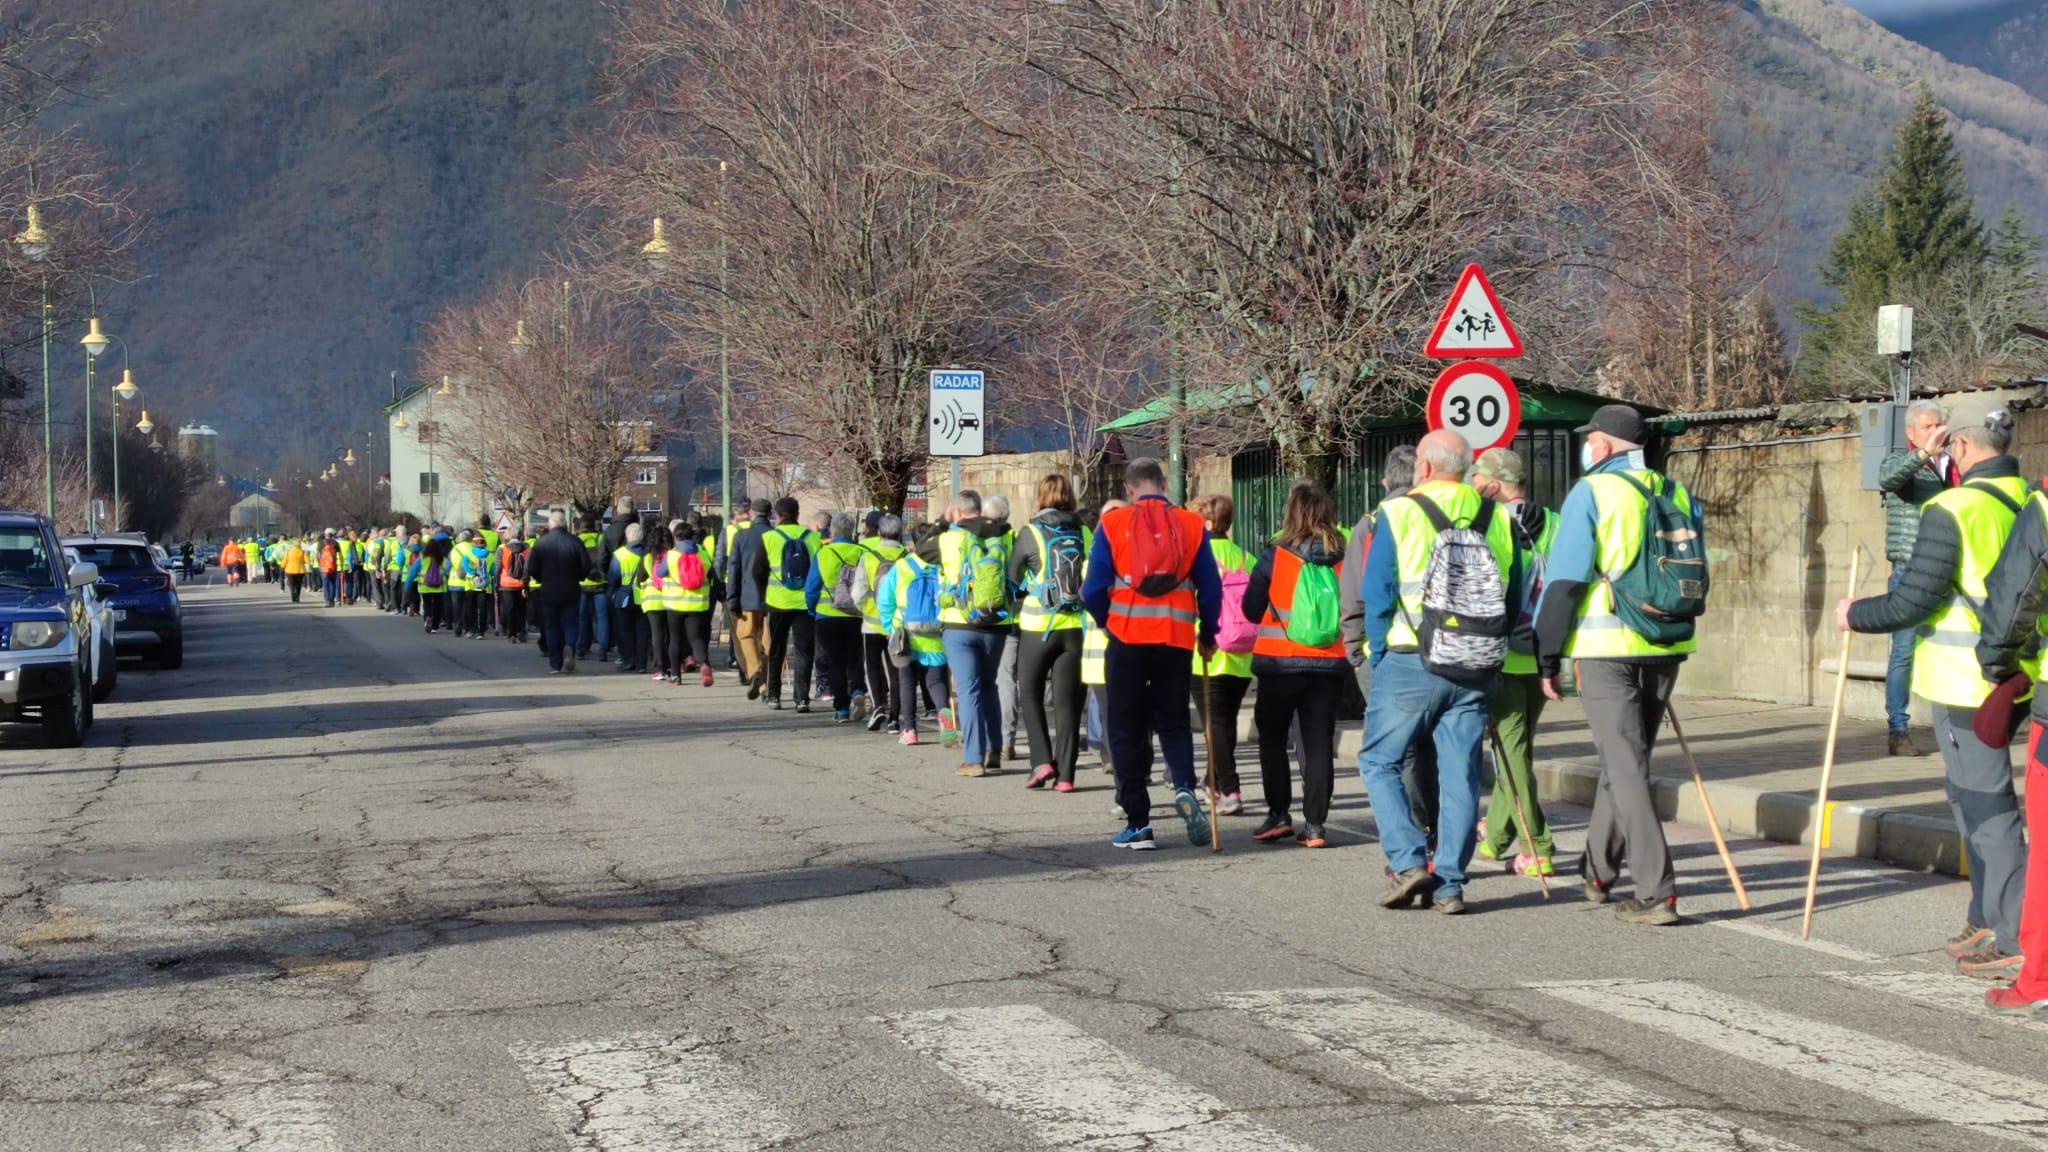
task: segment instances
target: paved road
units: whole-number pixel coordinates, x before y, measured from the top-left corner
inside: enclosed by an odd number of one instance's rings
[[[905,750],[853,729],[747,706],[736,689],[667,688],[617,674],[548,678],[529,649],[433,636],[372,612],[285,606],[271,589],[192,589],[187,668],[169,676],[131,669],[84,752],[44,753],[25,732],[0,735],[0,941],[0,1149],[352,1150],[1088,1150],[1925,1149],[2048,1146],[2048,1026],[1983,1017],[1935,951],[1960,918],[1960,884],[1846,863],[1831,872],[1814,945],[1795,940],[1803,861],[1793,848],[1738,843],[1758,911],[1737,918],[1709,844],[1681,836],[1689,924],[1669,931],[1622,926],[1560,884],[1549,903],[1526,881],[1493,875],[1472,886],[1475,914],[1461,920],[1373,906],[1381,865],[1354,777],[1344,780],[1332,851],[1258,848],[1233,819],[1228,851],[1113,852],[1104,786],[1065,796],[1024,792],[1019,775],[961,781],[940,749]],[[1584,813],[1561,812],[1570,842]]]

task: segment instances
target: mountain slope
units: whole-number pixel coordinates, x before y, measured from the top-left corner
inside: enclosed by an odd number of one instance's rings
[[[1887,25],[1901,36],[1927,46],[1955,62],[2011,82],[2043,100],[2048,100],[2048,0],[2018,0],[1991,8],[1952,16],[1893,22]]]

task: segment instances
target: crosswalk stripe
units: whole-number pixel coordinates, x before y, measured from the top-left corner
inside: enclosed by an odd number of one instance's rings
[[[556,1123],[570,1139],[570,1147],[591,1152],[760,1152],[795,1135],[772,1104],[748,1087],[745,1074],[714,1053],[707,1042],[691,1036],[636,1034],[572,1045],[522,1046],[510,1049],[530,1082],[543,1096]]]
[[[880,1023],[906,1045],[930,1059],[999,1108],[1024,1120],[1046,1144],[1059,1148],[1084,1148],[1104,1151],[1142,1148],[1149,1152],[1306,1152],[1305,1148],[1233,1112],[1225,1102],[1134,1059],[1044,1009],[1029,1004],[996,1007],[935,1010],[881,1018]]]
[[[1840,959],[1864,963],[1874,963],[1882,961],[1884,957],[1821,939],[1802,939],[1791,927],[1780,928],[1744,919],[1728,918],[1735,915],[1748,915],[1743,913],[1730,913],[1715,916],[1701,917],[1702,921],[1715,927],[1820,953]]]
[[[1791,1150],[1792,1146],[1697,1109],[1674,1107],[1651,1092],[1594,1074],[1534,1048],[1523,1047],[1437,1013],[1412,1007],[1366,988],[1255,992],[1223,997],[1223,1002],[1437,1101],[1524,1132],[1530,1145],[1653,1152],[1731,1152],[1762,1149]]]
[[[1984,996],[1990,985],[1949,972],[1830,972],[1832,979],[1863,988],[1882,992],[1986,1020],[1995,1020],[2048,1033],[2048,1023],[2023,1016],[1992,1015],[1985,1007]]]
[[[2048,1148],[2048,1108],[2035,1102],[2048,1096],[2048,1085],[1972,1066],[1855,1031],[1771,1010],[1749,1002],[1679,981],[1613,981],[1530,985],[1545,994],[1658,1030],[1713,1050],[1878,1101],[1889,1107],[2040,1148]]]

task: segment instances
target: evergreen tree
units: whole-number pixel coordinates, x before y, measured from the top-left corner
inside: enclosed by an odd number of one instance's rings
[[[1805,304],[1795,310],[1799,320],[1811,330],[1802,356],[1802,371],[1811,385],[1829,391],[1847,390],[1872,379],[1882,379],[1871,344],[1875,309],[1886,303],[1913,303],[1892,298],[1907,285],[1927,285],[1983,267],[1992,254],[1963,169],[1963,157],[1932,91],[1922,85],[1913,108],[1901,126],[1882,175],[1852,202],[1817,276],[1836,298],[1827,304]]]

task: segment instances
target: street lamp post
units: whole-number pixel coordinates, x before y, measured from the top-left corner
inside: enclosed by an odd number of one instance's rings
[[[729,361],[729,330],[721,321],[719,354],[721,453],[721,513],[728,512],[733,503],[731,449],[731,395]],[[719,263],[721,307],[729,294],[729,252],[722,208],[723,187],[729,167],[726,161],[720,159],[717,203],[720,207]],[[653,220],[653,236],[642,248],[642,255],[658,267],[665,263],[673,249],[665,234],[664,221],[658,217]]]
[[[53,415],[50,360],[50,339],[52,328],[52,303],[49,291],[48,274],[46,268],[41,275],[43,384],[43,417],[45,460],[45,515],[54,519],[55,510]],[[30,260],[40,266],[46,261],[51,249],[51,241],[41,222],[39,206],[32,204],[27,208],[27,221],[23,231],[15,239],[23,254]]]
[[[122,438],[121,415],[121,402],[135,400],[142,392],[132,379],[132,370],[125,366],[128,355],[128,350],[124,340],[113,338],[121,343],[124,354],[124,368],[121,382],[112,389],[114,400],[113,408],[114,416],[112,431],[112,453],[114,492],[114,529],[117,533],[123,529],[123,513],[120,468],[120,443]]]
[[[96,390],[96,361],[112,341],[101,332],[96,310],[96,296],[89,321],[89,331],[81,341],[87,355],[87,380],[85,414],[85,460],[86,514],[88,530],[94,534],[98,533],[98,518],[96,514],[93,481],[93,403]]]

